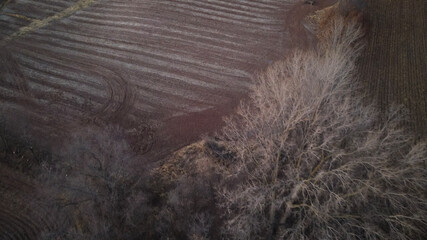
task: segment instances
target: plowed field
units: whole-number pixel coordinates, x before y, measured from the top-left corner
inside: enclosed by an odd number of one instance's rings
[[[369,0],[366,9],[370,22],[370,32],[368,36],[368,45],[360,62],[360,71],[363,75],[362,79],[368,90],[377,102],[384,112],[391,104],[403,104],[410,112],[410,120],[407,125],[421,138],[427,137],[427,35],[427,2],[423,0],[401,0],[397,1],[383,0]]]
[[[32,124],[43,132],[55,135],[79,126],[82,122],[102,120],[107,122],[126,123],[149,119],[164,122],[175,117],[212,109],[227,109],[248,90],[253,73],[272,60],[283,56],[285,43],[289,36],[284,24],[284,17],[289,5],[288,1],[267,0],[263,1],[223,0],[209,1],[188,0],[172,1],[139,1],[51,0],[37,1],[7,1],[0,14],[0,38],[4,47],[1,73],[0,98],[9,111],[8,115],[15,115],[19,112],[26,116]]]

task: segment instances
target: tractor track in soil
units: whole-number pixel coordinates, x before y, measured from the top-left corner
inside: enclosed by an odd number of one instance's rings
[[[21,239],[38,239],[41,233],[48,230],[57,223],[49,216],[50,210],[41,203],[37,203],[33,200],[39,196],[36,191],[37,187],[35,183],[31,181],[21,173],[2,164],[0,164],[0,195],[2,196],[0,199],[0,239],[6,239],[10,240]]]

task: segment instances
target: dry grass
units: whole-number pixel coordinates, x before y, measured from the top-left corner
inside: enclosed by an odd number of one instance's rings
[[[31,20],[31,23],[27,26],[21,27],[18,31],[7,37],[3,40],[0,44],[3,44],[14,39],[29,33],[38,29],[44,27],[53,21],[56,21],[67,17],[84,8],[88,7],[97,1],[95,0],[79,0],[78,2],[68,8],[54,15],[41,20],[37,19],[28,19],[26,20]],[[21,15],[17,16],[21,17]]]

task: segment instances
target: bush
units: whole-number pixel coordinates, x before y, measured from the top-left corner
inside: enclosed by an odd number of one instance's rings
[[[385,121],[379,122],[376,109],[361,96],[355,73],[355,62],[362,47],[360,40],[363,34],[357,22],[345,20],[336,16],[330,26],[330,32],[320,45],[318,52],[297,52],[287,60],[274,64],[261,74],[251,96],[250,102],[241,105],[236,117],[228,119],[219,143],[227,148],[228,156],[234,156],[225,172],[223,185],[218,188],[220,206],[224,212],[223,237],[235,239],[421,239],[426,236],[427,222],[427,174],[425,163],[427,157],[426,142],[415,143],[411,136],[398,127],[400,120],[396,109],[391,109]]]

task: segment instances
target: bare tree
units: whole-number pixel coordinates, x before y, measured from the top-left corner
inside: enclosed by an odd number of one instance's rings
[[[250,102],[241,105],[236,117],[228,119],[219,141],[229,156],[233,156],[225,169],[223,186],[218,188],[220,204],[225,213],[224,237],[235,239],[421,239],[426,236],[427,222],[427,171],[424,164],[427,159],[427,150],[425,141],[414,144],[412,137],[398,127],[400,120],[396,110],[391,110],[385,122],[379,122],[376,108],[363,102],[355,73],[355,62],[362,47],[360,39],[363,34],[357,22],[345,20],[337,15],[330,25],[330,34],[325,34],[318,52],[297,52],[289,59],[272,65],[260,76],[251,96]]]
[[[39,179],[50,187],[48,193],[53,204],[58,210],[58,217],[64,219],[65,223],[52,231],[45,234],[46,238],[59,235],[72,238],[76,237],[86,239],[123,239],[136,236],[137,228],[136,223],[143,219],[146,205],[147,196],[143,192],[141,182],[145,173],[137,172],[133,167],[135,157],[129,147],[122,131],[115,127],[109,127],[105,129],[88,128],[75,134],[72,138],[69,145],[56,157],[52,163],[44,163],[44,170]]]

